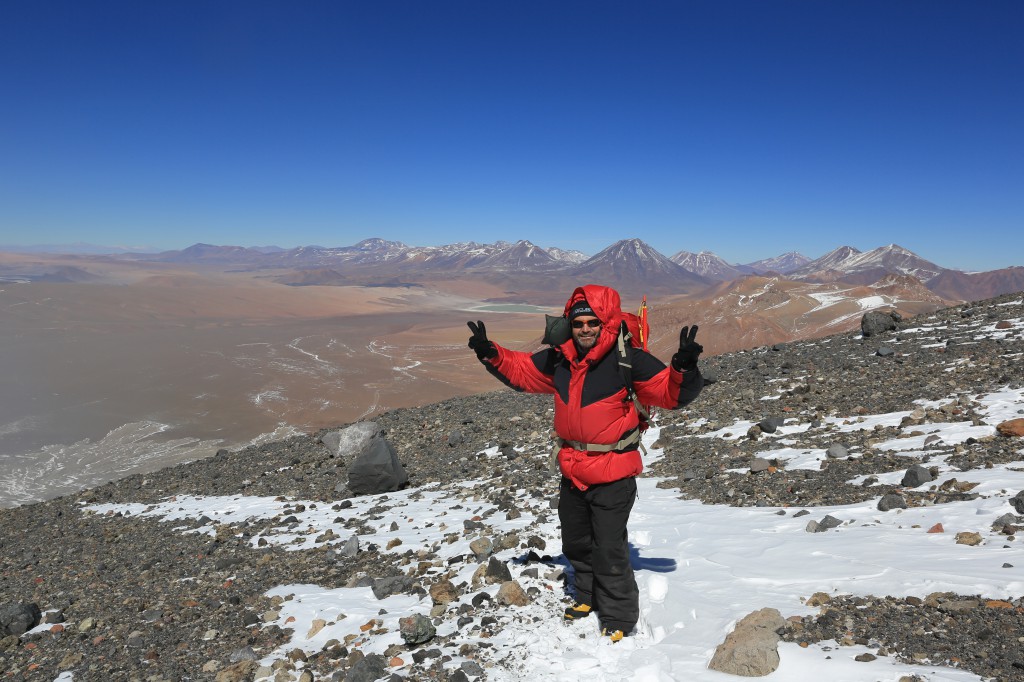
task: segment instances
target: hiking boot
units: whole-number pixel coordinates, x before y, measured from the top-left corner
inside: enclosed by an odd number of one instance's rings
[[[602,629],[602,636],[608,637],[611,643],[615,643],[621,641],[625,635],[622,630],[615,630],[611,631],[607,629]]]
[[[576,604],[573,606],[567,607],[564,612],[564,620],[567,621],[579,620],[590,615],[592,611],[592,607],[587,604]]]

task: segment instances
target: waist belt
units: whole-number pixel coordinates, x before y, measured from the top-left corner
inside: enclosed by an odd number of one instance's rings
[[[634,446],[640,443],[640,433],[639,429],[634,429],[616,443],[608,444],[599,444],[585,443],[578,441],[556,438],[556,442],[560,443],[561,446],[568,446],[576,450],[594,453],[606,453],[614,451],[627,450],[634,449]]]
[[[551,461],[551,469],[558,472],[558,455],[562,447],[568,446],[576,450],[597,454],[608,453],[614,451],[627,451],[633,449],[640,449],[646,456],[647,452],[641,441],[641,436],[639,428],[629,432],[617,442],[612,444],[593,444],[564,439],[553,433],[554,446],[552,450]]]

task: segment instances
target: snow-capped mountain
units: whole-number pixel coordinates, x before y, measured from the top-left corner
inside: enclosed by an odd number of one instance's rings
[[[910,275],[925,283],[945,270],[945,269],[896,244],[890,244],[858,255],[851,258],[843,264],[843,270],[852,274],[880,271]]]
[[[945,269],[896,244],[890,244],[867,252],[861,252],[852,247],[844,246],[790,273],[791,277],[798,279],[839,279],[853,283],[866,284],[877,280],[887,274],[911,275],[924,283],[942,273]]]
[[[591,258],[569,270],[569,274],[583,280],[602,281],[613,280],[622,284],[630,285],[668,287],[675,288],[681,293],[693,291],[711,284],[711,280],[688,271],[668,258],[640,239],[634,238],[622,240],[613,244]]]
[[[680,251],[670,257],[670,260],[692,273],[697,274],[708,279],[718,281],[731,280],[749,273],[749,269],[730,264],[726,261],[712,252],[708,251],[703,251],[696,253],[685,251]]]
[[[409,249],[409,246],[399,241],[392,241],[379,238],[368,238],[357,243],[349,248],[353,252],[371,253],[378,255],[392,254],[396,256]]]
[[[578,264],[587,260],[589,256],[577,250],[567,250],[552,246],[545,249],[549,255],[556,260],[568,264]]]
[[[792,251],[775,257],[763,259],[736,267],[757,273],[776,272],[782,274],[788,274],[810,263],[811,259],[798,252]]]
[[[859,250],[854,247],[844,245],[837,248],[795,270],[788,273],[791,276],[797,278],[807,277],[818,273],[822,273],[834,271],[841,271],[842,264],[851,258],[861,253]]]
[[[521,240],[500,250],[485,259],[481,265],[495,268],[520,270],[537,268],[549,269],[559,264],[559,261],[544,249],[526,240]]]

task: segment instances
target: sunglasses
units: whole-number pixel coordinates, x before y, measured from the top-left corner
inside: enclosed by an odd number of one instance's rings
[[[579,321],[573,321],[571,326],[575,329],[581,329],[585,327],[593,328],[597,328],[601,326],[602,322],[600,320],[594,319],[595,320]]]

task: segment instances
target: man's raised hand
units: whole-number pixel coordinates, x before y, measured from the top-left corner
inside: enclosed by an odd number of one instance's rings
[[[471,331],[472,335],[469,340],[468,345],[476,354],[478,359],[482,361],[489,358],[495,358],[498,354],[497,349],[491,341],[487,339],[485,326],[483,321],[472,322],[468,320],[467,324]]]
[[[679,348],[677,352],[672,358],[672,367],[678,371],[691,371],[697,368],[697,361],[700,355],[703,351],[703,346],[695,341],[698,328],[697,324],[692,326],[684,326],[681,330]]]

